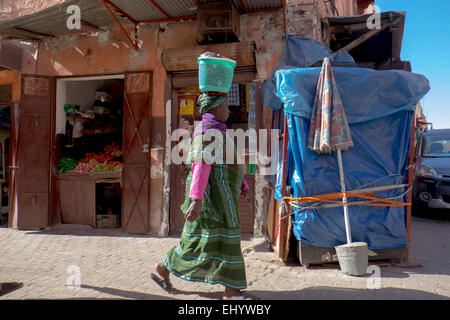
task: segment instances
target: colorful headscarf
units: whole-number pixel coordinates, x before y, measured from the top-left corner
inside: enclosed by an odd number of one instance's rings
[[[206,93],[202,93],[199,97],[197,101],[197,105],[199,105],[199,112],[203,114],[207,113],[208,111],[217,107],[225,101],[226,97],[227,96],[220,95],[222,96],[216,95],[209,95]]]

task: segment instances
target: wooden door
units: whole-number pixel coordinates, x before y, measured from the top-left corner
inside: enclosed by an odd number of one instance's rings
[[[185,166],[181,164],[171,164],[170,171],[171,169],[170,178],[170,215],[169,213],[170,220],[169,233],[172,235],[179,235],[183,228],[185,220],[182,212],[180,208],[185,199],[186,180],[189,174],[189,172]],[[172,117],[171,128],[178,129],[178,91],[175,89],[172,90]],[[172,142],[172,148],[178,143],[179,142]]]
[[[150,157],[151,127],[152,72],[135,72],[133,73],[126,73],[125,78],[124,103],[123,154],[123,174],[122,178],[123,182],[122,197],[122,230],[128,233],[147,234],[150,229]]]
[[[54,88],[52,78],[48,76],[30,75],[22,75],[20,108],[14,111],[14,130],[12,130],[12,162],[10,167],[11,171],[12,199],[10,214],[12,218],[12,227],[19,229],[41,229],[48,226],[49,216],[50,170],[51,139],[50,135],[51,127],[51,114]]]

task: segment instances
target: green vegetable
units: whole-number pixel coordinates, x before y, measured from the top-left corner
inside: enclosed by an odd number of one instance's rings
[[[67,172],[72,170],[78,165],[78,161],[72,158],[64,157],[63,157],[58,160],[59,171],[58,169],[58,174]]]

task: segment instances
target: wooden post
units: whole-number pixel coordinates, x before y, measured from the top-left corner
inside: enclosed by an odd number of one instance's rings
[[[408,203],[412,203],[412,188],[411,190],[412,185],[414,170],[413,171],[414,165],[414,153],[415,149],[414,146],[415,141],[416,119],[416,114],[414,111],[413,119],[411,136],[410,149],[409,159],[408,182],[408,195],[407,199]],[[406,256],[406,260],[409,260],[409,253],[410,231],[411,218],[412,208],[412,204],[407,206],[406,223],[407,239]]]
[[[282,164],[282,196],[285,197],[286,195],[286,187],[287,165],[287,157],[288,137],[287,118],[286,114],[282,113],[284,114],[283,137],[283,141]],[[285,244],[284,240],[285,234],[285,220],[283,216],[284,211],[282,209],[280,213],[279,224],[279,234],[280,238],[279,245],[280,243],[279,257],[283,259],[284,255]],[[281,116],[281,111],[280,114]],[[283,207],[284,209],[284,204]]]

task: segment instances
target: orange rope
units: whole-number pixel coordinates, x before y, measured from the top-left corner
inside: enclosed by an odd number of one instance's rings
[[[338,192],[336,193],[331,193],[313,196],[296,198],[292,197],[282,197],[289,202],[297,204],[303,203],[320,202],[324,202],[342,204],[342,201],[336,201],[332,199],[336,199],[343,198],[344,196],[348,198],[355,197],[361,198],[369,200],[381,202],[381,203],[355,202],[347,202],[346,205],[356,205],[379,206],[407,206],[412,204],[390,200],[377,197],[373,196],[373,192],[364,193],[342,192]]]

